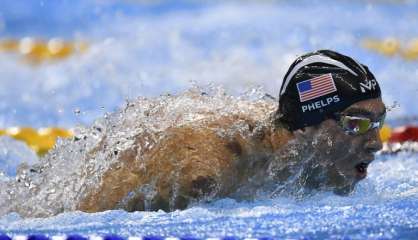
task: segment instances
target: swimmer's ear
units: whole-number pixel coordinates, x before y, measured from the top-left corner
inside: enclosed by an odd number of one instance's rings
[[[299,137],[305,138],[312,135],[315,131],[317,128],[313,126],[308,126],[310,127],[306,127],[293,131],[294,136]]]
[[[311,132],[314,128],[315,130],[315,126],[306,126],[308,127],[303,127],[297,130],[295,130],[296,133],[296,131],[303,134],[305,134]]]
[[[302,134],[306,132],[306,128],[302,128],[298,129],[292,132],[295,134]]]
[[[299,137],[304,138],[306,133],[306,128],[302,128],[300,129],[295,130],[291,133],[297,138]]]

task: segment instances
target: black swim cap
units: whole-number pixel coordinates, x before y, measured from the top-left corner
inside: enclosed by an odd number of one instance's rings
[[[291,131],[318,124],[355,103],[367,99],[377,98],[381,96],[380,88],[374,76],[365,65],[361,64],[349,57],[330,50],[320,50],[320,51],[309,53],[298,58],[292,63],[283,80],[280,91],[278,115],[279,121],[285,124]]]

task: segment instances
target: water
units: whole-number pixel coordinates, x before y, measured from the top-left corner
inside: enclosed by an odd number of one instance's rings
[[[258,237],[269,236],[293,238],[307,237],[318,238],[332,237],[339,238],[347,236],[353,239],[362,239],[366,238],[375,239],[387,238],[400,239],[414,239],[417,234],[417,180],[418,167],[416,161],[416,154],[403,154],[389,159],[381,158],[370,166],[370,176],[360,184],[354,194],[349,197],[339,197],[329,193],[322,193],[310,198],[300,201],[289,198],[281,198],[251,202],[237,202],[226,198],[210,204],[195,206],[183,211],[176,211],[171,213],[159,212],[142,212],[128,213],[121,211],[110,211],[92,214],[76,212],[68,213],[44,219],[23,219],[13,214],[3,217],[0,222],[1,229],[8,233],[28,233],[67,234],[76,232],[83,234],[103,234],[116,233],[124,236],[141,235],[183,236],[211,237],[231,235],[242,237]]]
[[[385,103],[396,106],[388,115],[389,122],[399,125],[399,118],[412,118],[418,114],[416,93],[418,89],[416,63],[406,61],[399,57],[384,57],[361,47],[362,38],[396,37],[404,43],[417,36],[418,4],[412,0],[401,3],[348,1],[284,2],[239,4],[232,2],[227,3],[138,5],[128,2],[124,3],[87,1],[71,1],[72,8],[68,8],[69,1],[43,2],[34,1],[24,7],[10,1],[0,6],[0,37],[38,36],[46,38],[58,36],[67,39],[81,39],[89,42],[89,49],[85,54],[52,64],[46,64],[36,67],[25,64],[16,54],[0,54],[0,77],[2,85],[0,89],[0,127],[27,125],[37,127],[56,125],[71,127],[83,124],[89,126],[76,128],[78,136],[90,136],[76,144],[62,141],[57,144],[62,146],[40,161],[39,166],[46,164],[56,156],[58,168],[48,172],[50,178],[44,183],[38,182],[27,166],[20,168],[32,181],[22,181],[23,186],[7,186],[6,179],[14,178],[18,161],[1,160],[0,189],[1,209],[17,207],[20,202],[27,200],[38,204],[22,211],[49,214],[65,210],[70,212],[47,218],[23,218],[13,212],[0,217],[0,231],[11,234],[44,233],[51,235],[69,233],[94,234],[149,235],[212,237],[217,236],[261,237],[266,236],[296,238],[342,238],[346,236],[356,239],[373,238],[414,239],[418,234],[418,172],[417,153],[404,153],[378,156],[369,168],[369,177],[360,183],[353,194],[347,197],[339,197],[326,192],[301,200],[288,197],[242,202],[226,199],[190,207],[186,210],[169,213],[161,212],[142,212],[128,213],[117,210],[91,214],[72,211],[74,199],[78,199],[75,189],[83,193],[82,185],[96,184],[97,179],[84,179],[77,175],[89,168],[83,154],[94,146],[103,134],[96,127],[126,137],[141,130],[133,121],[123,125],[116,109],[125,109],[132,101],[141,103],[137,114],[141,114],[154,102],[161,104],[169,102],[167,94],[181,94],[195,84],[226,88],[227,95],[218,94],[218,102],[201,102],[196,106],[216,112],[245,110],[257,101],[270,101],[261,97],[266,93],[276,97],[283,76],[289,64],[299,54],[319,48],[331,48],[355,57],[370,67],[381,84]],[[7,142],[0,150],[26,156],[34,164],[37,160],[22,146]],[[102,161],[110,151],[96,157],[91,171],[97,175],[113,161]],[[197,117],[184,115],[188,102],[184,101],[169,111],[183,116],[182,121]],[[13,206],[3,205],[8,195],[3,189],[14,189],[17,198]],[[175,122],[158,121],[148,122],[156,130],[161,130]],[[37,200],[27,189],[40,185],[43,192]],[[65,185],[72,190],[54,188],[55,183],[62,183],[63,179],[73,179]],[[230,98],[248,103],[240,106],[226,104]],[[54,199],[61,203],[55,206],[47,205]],[[258,86],[264,87],[261,91],[250,92]],[[120,123],[112,130],[110,122]],[[151,97],[135,100],[138,96]],[[50,201],[44,201],[47,195]]]
[[[139,98],[135,101],[127,102],[124,108],[117,112],[96,120],[90,128],[76,128],[74,138],[59,141],[55,148],[37,164],[32,167],[22,167],[16,174],[17,181],[8,184],[1,191],[9,196],[0,200],[0,213],[15,211],[25,216],[48,216],[67,211],[77,210],[80,200],[84,199],[101,181],[103,176],[109,168],[120,169],[121,156],[133,148],[138,148],[135,160],[138,164],[138,171],[147,167],[147,159],[146,154],[156,145],[166,138],[165,132],[169,128],[188,125],[197,128],[202,128],[207,121],[233,115],[256,121],[261,121],[268,118],[277,107],[277,102],[270,98],[263,99],[262,93],[256,90],[240,97],[233,97],[225,94],[221,88],[214,88],[204,92],[196,87],[178,96],[164,96],[154,99]],[[230,127],[219,134],[228,134],[226,131],[242,127],[239,120]],[[141,139],[139,144],[136,144],[137,139]]]
[[[18,166],[22,161],[30,165],[34,164],[38,162],[38,158],[36,154],[24,143],[11,138],[6,136],[2,136],[4,137],[0,137],[0,150],[1,148],[0,157],[0,165],[2,166],[1,170],[2,170],[4,176],[15,176]]]
[[[263,86],[273,97],[277,94],[282,77],[295,57],[305,52],[321,48],[329,48],[354,56],[369,66],[381,83],[385,101],[391,105],[396,101],[399,106],[389,117],[397,117],[416,113],[418,109],[407,96],[416,96],[415,84],[417,75],[414,62],[407,62],[398,57],[385,58],[361,47],[362,39],[396,37],[405,43],[418,34],[415,26],[417,3],[398,4],[390,3],[377,4],[345,1],[340,3],[318,1],[314,4],[306,2],[296,3],[286,2],[257,4],[253,3],[243,4],[208,4],[198,7],[191,4],[190,8],[150,7],[127,3],[123,4],[91,2],[82,1],[38,4],[36,0],[27,5],[14,3],[2,4],[3,29],[0,33],[2,37],[16,37],[33,36],[41,38],[60,37],[70,40],[84,40],[90,44],[89,51],[79,57],[36,68],[22,63],[22,59],[12,54],[3,54],[0,59],[2,82],[0,112],[0,126],[27,125],[33,126],[56,125],[72,127],[77,123],[86,124],[107,112],[115,111],[128,98],[181,92],[189,87],[191,82],[206,84],[210,82],[221,84],[231,93],[237,94],[255,86]],[[93,9],[97,16],[89,17],[89,9]],[[30,29],[25,26],[35,24],[40,27]],[[67,13],[62,16],[51,9]],[[80,114],[74,114],[75,109],[80,110]],[[67,9],[68,4],[77,7]],[[16,29],[23,29],[19,35]],[[50,22],[41,19],[49,18]]]
[[[39,216],[48,218],[23,218],[16,213],[9,213],[0,218],[0,228],[7,234],[44,233],[51,235],[77,233],[88,235],[93,234],[119,234],[123,236],[143,235],[214,237],[230,236],[247,237],[263,237],[267,236],[296,238],[303,237],[311,237],[316,238],[349,236],[353,238],[408,238],[416,235],[418,227],[417,216],[418,198],[418,164],[416,160],[417,154],[412,152],[402,152],[395,155],[379,155],[377,160],[370,167],[369,177],[358,185],[354,193],[347,197],[340,197],[328,192],[321,192],[306,198],[285,197],[281,196],[272,199],[264,197],[254,201],[238,201],[231,199],[222,199],[207,203],[194,204],[186,210],[167,213],[162,211],[129,213],[119,210],[91,214],[75,212],[77,201],[85,195],[87,191],[100,182],[100,177],[106,169],[119,159],[112,154],[115,150],[122,151],[132,145],[132,136],[146,132],[149,140],[159,141],[153,134],[163,131],[169,127],[189,124],[208,115],[253,114],[255,110],[265,109],[252,116],[261,120],[277,107],[278,103],[258,90],[236,97],[226,95],[222,89],[218,88],[203,92],[199,89],[195,88],[177,96],[164,96],[154,99],[139,98],[126,104],[121,110],[97,120],[90,127],[76,129],[75,139],[62,140],[51,152],[32,168],[37,171],[30,171],[28,167],[22,167],[17,174],[18,182],[0,182],[3,191],[0,191],[0,212],[16,211],[23,216]],[[102,152],[89,157],[89,153],[103,142],[111,147]],[[63,211],[67,212],[57,216],[47,217]]]

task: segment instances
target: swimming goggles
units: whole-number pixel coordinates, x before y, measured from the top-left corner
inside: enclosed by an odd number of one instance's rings
[[[364,134],[365,133],[372,129],[382,128],[384,123],[385,115],[382,116],[379,121],[373,121],[369,118],[365,117],[361,117],[345,115],[337,115],[337,122],[338,120],[340,126],[347,134],[354,135]]]

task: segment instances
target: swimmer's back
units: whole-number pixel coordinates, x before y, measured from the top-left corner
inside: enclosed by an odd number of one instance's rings
[[[190,202],[203,199],[226,196],[234,191],[240,180],[239,167],[239,161],[254,148],[253,133],[256,123],[250,119],[246,119],[239,116],[229,116],[210,121],[204,120],[200,122],[177,127],[168,128],[165,132],[159,134],[159,139],[154,142],[144,141],[147,137],[145,133],[137,136],[135,143],[130,149],[120,153],[118,162],[106,171],[99,186],[80,202],[78,209],[83,211],[92,212],[121,208],[129,211],[142,210],[154,210],[161,209],[165,210],[184,209]]]

